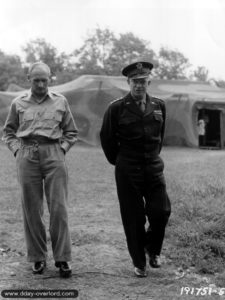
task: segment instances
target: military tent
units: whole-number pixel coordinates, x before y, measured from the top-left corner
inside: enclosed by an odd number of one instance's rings
[[[164,145],[199,147],[198,146],[210,148],[225,148],[225,89],[221,89],[206,83],[189,81],[165,80],[159,80],[153,79],[149,89],[149,94],[160,98],[165,101],[167,109],[167,118]],[[111,101],[126,94],[129,90],[125,77],[104,76],[96,75],[84,75],[74,80],[62,85],[51,87],[50,89],[61,93],[66,96],[68,100],[79,130],[79,138],[86,143],[94,146],[99,144],[99,132],[104,112]],[[12,99],[23,92],[0,92],[0,125],[3,126]],[[199,143],[199,121],[203,119],[205,123],[205,130],[204,139],[200,139],[200,146]]]

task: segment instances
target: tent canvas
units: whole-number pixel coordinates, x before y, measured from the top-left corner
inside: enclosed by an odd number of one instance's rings
[[[179,80],[160,80],[152,79],[148,94],[161,98],[165,101],[167,110],[167,116],[164,145],[178,145],[194,147],[199,147],[198,123],[199,119],[203,117],[207,120],[205,143],[206,147],[225,148],[225,90],[211,85],[207,83]],[[60,92],[67,98],[79,129],[79,139],[93,146],[99,145],[99,132],[101,125],[103,115],[109,103],[113,100],[123,96],[130,90],[125,77],[93,75],[84,75],[70,82],[49,88],[52,90]],[[22,92],[0,92],[0,125],[3,126],[12,99]],[[218,132],[214,134],[214,131],[220,131]]]

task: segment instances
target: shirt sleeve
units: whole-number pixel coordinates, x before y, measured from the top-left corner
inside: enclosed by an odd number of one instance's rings
[[[109,106],[104,115],[103,120],[102,126],[100,132],[100,139],[102,148],[107,159],[113,166],[116,162],[116,158],[119,150],[119,145],[116,134],[117,130],[116,131],[117,125],[116,127],[117,122],[117,118],[115,112],[112,107],[113,106]]]
[[[16,135],[19,125],[19,118],[16,107],[16,103],[13,101],[10,107],[10,108],[5,124],[3,128],[3,135],[2,139],[4,143],[5,142],[8,147],[13,153],[15,155],[17,151],[20,147],[20,142]]]
[[[67,99],[64,98],[65,102],[65,112],[62,119],[61,127],[62,131],[61,148],[63,148],[65,152],[68,152],[72,145],[74,145],[77,140],[78,132],[78,130],[71,112]]]

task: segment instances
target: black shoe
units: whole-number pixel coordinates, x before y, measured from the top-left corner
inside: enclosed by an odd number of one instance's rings
[[[44,270],[46,267],[46,262],[44,261],[40,261],[38,262],[34,262],[32,269],[33,270],[33,274],[42,274]]]
[[[149,263],[152,268],[160,268],[161,264],[160,260],[160,256],[151,254],[150,256],[149,254]]]
[[[144,268],[139,268],[135,267],[134,270],[134,272],[137,277],[144,278],[142,277],[147,277],[147,274],[145,266]]]
[[[55,262],[55,265],[58,269],[59,267],[60,276],[64,278],[68,278],[69,277],[72,275],[72,270],[68,263],[66,262]]]

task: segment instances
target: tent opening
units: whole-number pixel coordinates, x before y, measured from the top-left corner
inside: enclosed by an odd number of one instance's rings
[[[202,148],[221,148],[221,116],[221,111],[219,110],[203,109],[199,109],[198,118],[198,125],[199,143],[199,147]]]

